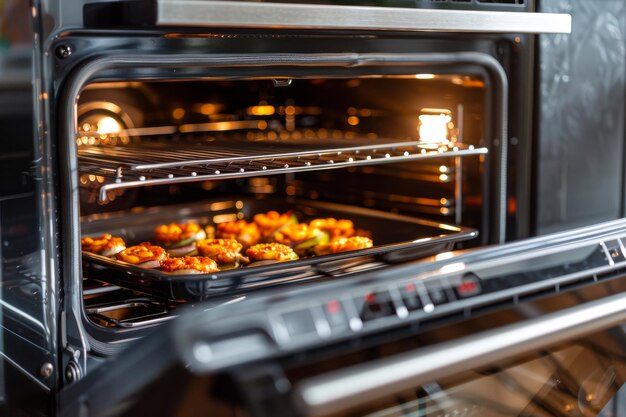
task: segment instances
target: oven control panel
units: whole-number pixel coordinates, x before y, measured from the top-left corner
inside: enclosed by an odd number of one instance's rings
[[[452,314],[472,315],[472,308],[505,302],[519,302],[520,298],[547,291],[558,292],[564,287],[578,282],[597,281],[620,266],[626,267],[626,249],[622,237],[563,249],[550,250],[513,259],[502,258],[501,262],[478,262],[474,264],[466,264],[453,259],[435,272],[431,271],[408,278],[399,275],[388,280],[378,279],[373,287],[349,293],[339,293],[287,310],[272,314],[271,321],[277,341],[286,345],[297,345],[309,343],[314,340],[345,337],[358,333],[396,325],[400,322],[408,320],[422,321]]]

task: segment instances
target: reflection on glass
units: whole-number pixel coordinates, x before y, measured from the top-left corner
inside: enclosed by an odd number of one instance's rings
[[[626,417],[626,366],[623,345],[617,346],[613,337],[606,333],[588,341],[551,351],[537,352],[533,357],[505,366],[497,365],[485,370],[468,372],[445,381],[439,381],[407,391],[399,392],[375,404],[341,415],[376,417],[398,417],[402,416],[429,417],[544,417],[575,416]]]

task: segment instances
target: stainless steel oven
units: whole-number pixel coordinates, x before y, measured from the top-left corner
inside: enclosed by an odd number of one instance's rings
[[[468,1],[353,4],[227,1],[169,1],[165,0],[36,4],[30,11],[35,42],[31,63],[34,83],[22,86],[26,96],[32,91],[33,146],[11,155],[11,172],[25,190],[10,190],[0,213],[6,242],[3,254],[3,355],[8,375],[19,375],[35,403],[9,391],[6,410],[67,415],[192,415],[200,410],[220,415],[586,415],[620,405],[621,369],[618,326],[624,318],[619,293],[625,260],[623,221],[523,240],[546,231],[621,217],[598,210],[559,226],[546,220],[544,209],[549,208],[552,161],[546,154],[549,119],[542,106],[552,103],[548,77],[569,76],[573,67],[545,69],[564,43],[570,42],[583,9],[551,10],[549,3]],[[112,234],[132,250],[159,253],[148,241],[164,246],[170,259],[143,265],[132,256],[90,250]],[[180,257],[200,252],[200,239],[238,245],[237,262]],[[174,230],[193,226],[195,239],[162,240],[155,228]],[[287,262],[271,262],[254,252],[259,249],[289,251]],[[623,149],[623,130],[613,129],[606,147]],[[623,99],[604,113],[608,119],[624,107]],[[173,275],[165,264],[182,264],[182,275]],[[557,103],[549,115],[568,113],[564,103]],[[604,157],[580,147],[574,154]],[[483,391],[511,397],[506,404]],[[591,172],[588,179],[605,178],[601,170]],[[6,56],[20,63],[13,49]],[[623,78],[608,78],[623,87]]]

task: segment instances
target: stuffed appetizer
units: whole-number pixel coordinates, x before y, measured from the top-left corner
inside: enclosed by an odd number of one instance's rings
[[[208,257],[216,261],[222,269],[227,268],[234,268],[240,265],[242,258],[241,251],[243,247],[241,243],[234,239],[204,239],[196,243],[197,250],[200,255]]]
[[[138,245],[129,247],[120,252],[116,256],[117,259],[134,265],[146,268],[157,268],[160,266],[160,262],[167,258],[167,254],[164,248],[150,244],[149,242],[143,242]]]
[[[108,233],[98,237],[85,237],[81,238],[81,244],[82,250],[107,257],[112,257],[126,248],[126,245],[123,239],[119,237],[115,237]]]
[[[281,262],[283,261],[298,260],[298,255],[288,246],[277,243],[262,243],[251,247],[245,251],[252,262],[265,261],[277,261]]]
[[[236,221],[217,224],[216,234],[217,238],[226,239],[234,239],[243,245],[244,248],[252,246],[258,243],[260,239],[260,232],[256,223],[249,223],[244,220],[240,220]]]
[[[206,238],[206,234],[203,228],[196,223],[186,223],[182,224],[176,223],[171,223],[158,226],[155,229],[155,241],[160,245],[164,247],[171,256],[177,256],[194,255],[196,252],[195,242]]]

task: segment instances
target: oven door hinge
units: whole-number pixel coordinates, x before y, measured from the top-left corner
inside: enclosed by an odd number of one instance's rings
[[[77,323],[77,319],[74,314],[63,311],[61,314],[61,330],[63,351],[61,356],[63,373],[63,378],[64,384],[70,384],[80,379],[84,374],[86,370],[87,354],[87,343]]]

